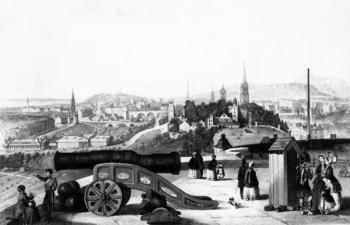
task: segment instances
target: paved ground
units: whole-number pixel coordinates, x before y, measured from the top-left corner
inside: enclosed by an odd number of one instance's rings
[[[233,224],[247,225],[252,224],[256,225],[287,224],[293,225],[298,224],[350,224],[350,196],[347,190],[344,190],[344,195],[348,203],[346,209],[341,210],[339,214],[333,215],[302,216],[296,211],[279,213],[275,212],[267,212],[263,211],[263,207],[268,203],[268,199],[256,201],[241,201],[243,208],[236,209],[228,203],[228,199],[233,196],[240,201],[236,190],[237,182],[236,178],[237,170],[237,161],[232,160],[231,156],[225,156],[221,158],[217,160],[223,160],[226,168],[227,179],[223,181],[210,181],[203,179],[186,179],[186,170],[181,171],[179,175],[163,175],[170,181],[190,194],[199,195],[206,195],[211,197],[219,202],[219,207],[214,210],[194,210],[178,209],[181,213],[182,225],[228,225]],[[120,211],[116,216],[106,218],[97,216],[88,212],[76,213],[55,213],[56,224],[79,225],[91,225],[96,224],[107,225],[111,224],[124,225],[143,225],[148,223],[140,220],[138,205],[141,201],[141,192],[137,191],[132,191],[132,196],[127,206]],[[268,192],[268,168],[260,164],[262,167],[256,169],[260,182],[261,194],[267,196]],[[92,180],[92,176],[78,180],[82,186],[89,184]],[[347,184],[350,180],[341,180],[344,189],[347,189]],[[35,197],[38,203],[42,202],[43,194]],[[188,161],[188,158],[182,158],[182,161]]]
[[[182,224],[191,225],[208,225],[253,224],[257,225],[286,224],[350,224],[350,209],[342,210],[338,215],[329,215],[305,216],[299,215],[299,212],[295,211],[279,213],[275,212],[267,212],[263,211],[263,207],[268,203],[268,199],[256,201],[241,201],[243,208],[236,209],[228,203],[228,199],[233,196],[237,199],[239,199],[236,189],[237,181],[235,178],[236,170],[228,168],[227,172],[229,179],[222,181],[210,181],[203,179],[199,180],[187,179],[185,171],[180,174],[180,178],[172,182],[187,192],[196,195],[206,195],[210,196],[214,199],[219,201],[219,208],[214,210],[189,210],[177,209],[181,211]],[[61,221],[68,221],[74,224],[95,224],[142,225],[147,223],[140,220],[137,205],[141,200],[140,195],[142,193],[133,190],[132,197],[129,202],[129,206],[120,212],[119,215],[107,218],[99,217],[87,212],[75,214],[56,214]],[[268,187],[265,185],[261,185],[261,193],[266,196]],[[267,168],[258,168],[258,174],[265,174]],[[89,178],[85,178],[84,182],[89,182]],[[262,176],[261,180],[265,179]]]

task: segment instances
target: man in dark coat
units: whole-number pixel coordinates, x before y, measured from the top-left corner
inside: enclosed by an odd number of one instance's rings
[[[246,172],[248,168],[247,164],[245,159],[242,159],[242,163],[238,171],[238,186],[240,190],[240,195],[242,200],[243,198],[243,192],[245,184],[245,178]]]
[[[53,211],[54,197],[54,192],[57,188],[57,179],[52,176],[53,172],[52,169],[46,169],[46,176],[41,176],[37,174],[35,176],[42,181],[43,181],[45,182],[44,186],[45,190],[45,196],[43,201],[42,208],[44,212],[44,215],[45,221],[50,222],[52,222]]]
[[[311,196],[311,189],[309,185],[309,181],[313,178],[312,172],[311,172],[310,168],[306,167],[306,162],[301,160],[299,166],[297,166],[296,171],[296,184],[297,196],[299,200],[299,209],[301,214],[303,215],[304,213],[304,201],[306,197],[308,201],[308,211],[311,211],[311,201],[312,197]]]
[[[204,178],[203,177],[204,164],[202,155],[200,154],[198,150],[194,151],[196,152],[196,156],[195,156],[197,163],[200,173],[200,178]]]

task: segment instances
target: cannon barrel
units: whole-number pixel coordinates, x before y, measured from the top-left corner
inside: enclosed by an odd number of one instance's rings
[[[129,150],[122,151],[110,150],[100,150],[98,151],[82,152],[64,153],[60,152],[56,152],[54,158],[54,164],[56,171],[68,169],[92,169],[95,165],[103,163],[124,163],[137,165],[143,167],[156,173],[164,173],[179,174],[181,167],[181,162],[180,157],[178,152],[174,152],[163,154],[141,155]]]

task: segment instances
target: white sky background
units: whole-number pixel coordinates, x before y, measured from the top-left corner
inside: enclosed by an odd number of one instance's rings
[[[212,86],[219,88],[224,82],[226,86],[241,82],[243,61],[246,62],[248,82],[255,83],[271,83],[295,81],[296,78],[305,75],[307,66],[311,68],[312,75],[323,77],[330,76],[349,81],[350,69],[350,1],[293,0],[289,1],[275,0],[238,1],[200,0],[166,0],[112,1],[62,0],[56,1],[0,0],[0,98],[52,97],[57,98],[69,98],[73,87],[78,99],[83,99],[93,94],[104,92],[118,92],[121,88],[124,93],[153,97],[185,96],[186,92],[186,80],[189,80],[191,94],[210,91]]]

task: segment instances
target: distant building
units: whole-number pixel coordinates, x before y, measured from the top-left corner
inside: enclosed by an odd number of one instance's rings
[[[119,118],[123,118],[123,120],[125,120],[129,118],[129,111],[127,106],[122,106],[124,107],[107,107],[104,109],[104,113],[109,114],[107,115],[112,115],[117,121],[118,119]]]
[[[245,66],[244,64],[243,73],[243,81],[241,85],[240,99],[240,103],[243,104],[249,104],[249,88],[246,78],[246,73]]]
[[[210,128],[214,126],[214,118],[213,114],[210,114],[208,118],[207,119],[207,124],[206,122],[207,128]]]
[[[168,108],[168,121],[171,121],[175,116],[175,108],[174,103],[172,100],[170,103],[169,101]]]
[[[3,147],[4,147],[6,153],[15,153],[17,152],[30,153],[42,150],[42,143],[37,139],[31,138],[28,138],[24,139],[17,139],[9,140],[5,142]]]
[[[239,110],[237,100],[238,99],[234,98],[233,103],[233,105],[231,106],[229,106],[229,112],[232,116],[231,115],[232,120],[236,121],[237,123],[238,121],[238,116]]]
[[[322,126],[318,125],[319,126],[312,126],[311,133],[311,139],[323,139],[324,137],[324,128]]]
[[[94,147],[102,147],[111,145],[113,141],[112,136],[99,135],[97,136],[96,136],[90,139],[91,146]]]
[[[56,128],[57,126],[61,126],[68,123],[68,115],[57,115],[55,118],[55,124]]]
[[[184,132],[188,133],[191,129],[191,126],[185,121],[183,122],[179,125],[179,130],[180,132]]]
[[[63,136],[61,139],[57,140],[57,148],[60,149],[70,149],[85,148],[89,146],[89,142],[88,139],[82,137],[74,136]]]
[[[223,113],[218,119],[218,124],[216,125],[228,128],[235,128],[239,127],[239,125],[238,121],[231,119],[233,118],[227,115],[228,114]]]
[[[82,118],[91,116],[93,112],[92,108],[88,107],[80,107],[82,108],[78,108],[77,112],[79,120],[80,119],[82,119]]]

